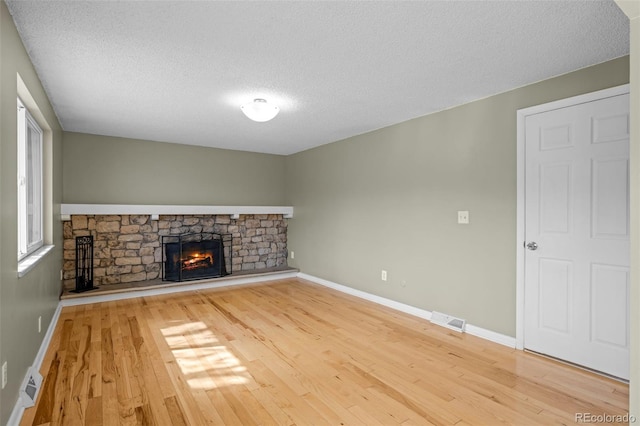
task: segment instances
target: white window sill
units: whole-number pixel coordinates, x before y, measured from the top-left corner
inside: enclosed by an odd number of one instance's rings
[[[52,245],[46,245],[24,258],[18,262],[18,279],[24,276],[36,266],[50,251],[56,246]]]

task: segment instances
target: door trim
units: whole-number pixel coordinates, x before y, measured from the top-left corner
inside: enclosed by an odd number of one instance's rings
[[[525,124],[526,118],[531,115],[586,103],[629,93],[629,84],[623,85],[590,93],[517,110],[517,190],[516,247],[516,349],[524,350],[524,314],[525,250],[524,244],[525,240]]]

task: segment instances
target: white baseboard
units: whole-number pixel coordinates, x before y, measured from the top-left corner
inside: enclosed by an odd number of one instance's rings
[[[346,286],[339,284],[317,277],[300,272],[296,275],[302,279],[306,280],[370,301],[418,317],[428,320],[431,320],[431,311],[426,310],[408,305]],[[467,333],[511,348],[515,348],[516,344],[515,338],[466,323],[465,333]]]
[[[472,325],[473,324],[466,324],[465,332],[480,338],[512,348],[516,349],[516,338],[509,336],[486,329]]]
[[[61,304],[59,303],[55,310],[37,354],[32,365],[35,370],[40,371],[42,364],[60,316],[62,308]],[[25,408],[22,403],[22,399],[19,397],[14,407],[7,423],[7,426],[18,426],[22,418]],[[28,370],[25,374],[29,374]],[[46,374],[42,376],[46,376]]]

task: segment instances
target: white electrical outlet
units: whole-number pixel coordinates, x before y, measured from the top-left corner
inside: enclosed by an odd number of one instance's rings
[[[40,315],[38,318],[38,333],[41,333],[42,329],[42,318]]]
[[[381,280],[383,281],[387,281],[387,272],[386,270],[382,270],[381,273]]]
[[[7,377],[7,369],[8,371],[7,361],[5,361],[2,366],[2,389],[4,389],[7,383],[8,378]]]
[[[294,251],[291,251],[291,259],[294,259],[295,258]]]
[[[458,211],[458,224],[469,224],[469,211]]]

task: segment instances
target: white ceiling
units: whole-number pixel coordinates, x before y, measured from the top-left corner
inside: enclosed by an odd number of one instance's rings
[[[278,154],[290,154],[512,89],[627,54],[629,50],[629,27],[627,18],[612,1],[393,1],[291,2],[269,1],[6,1],[24,43],[65,131],[71,131]],[[255,123],[246,118],[238,107],[258,96],[278,104],[282,112],[271,122]]]

